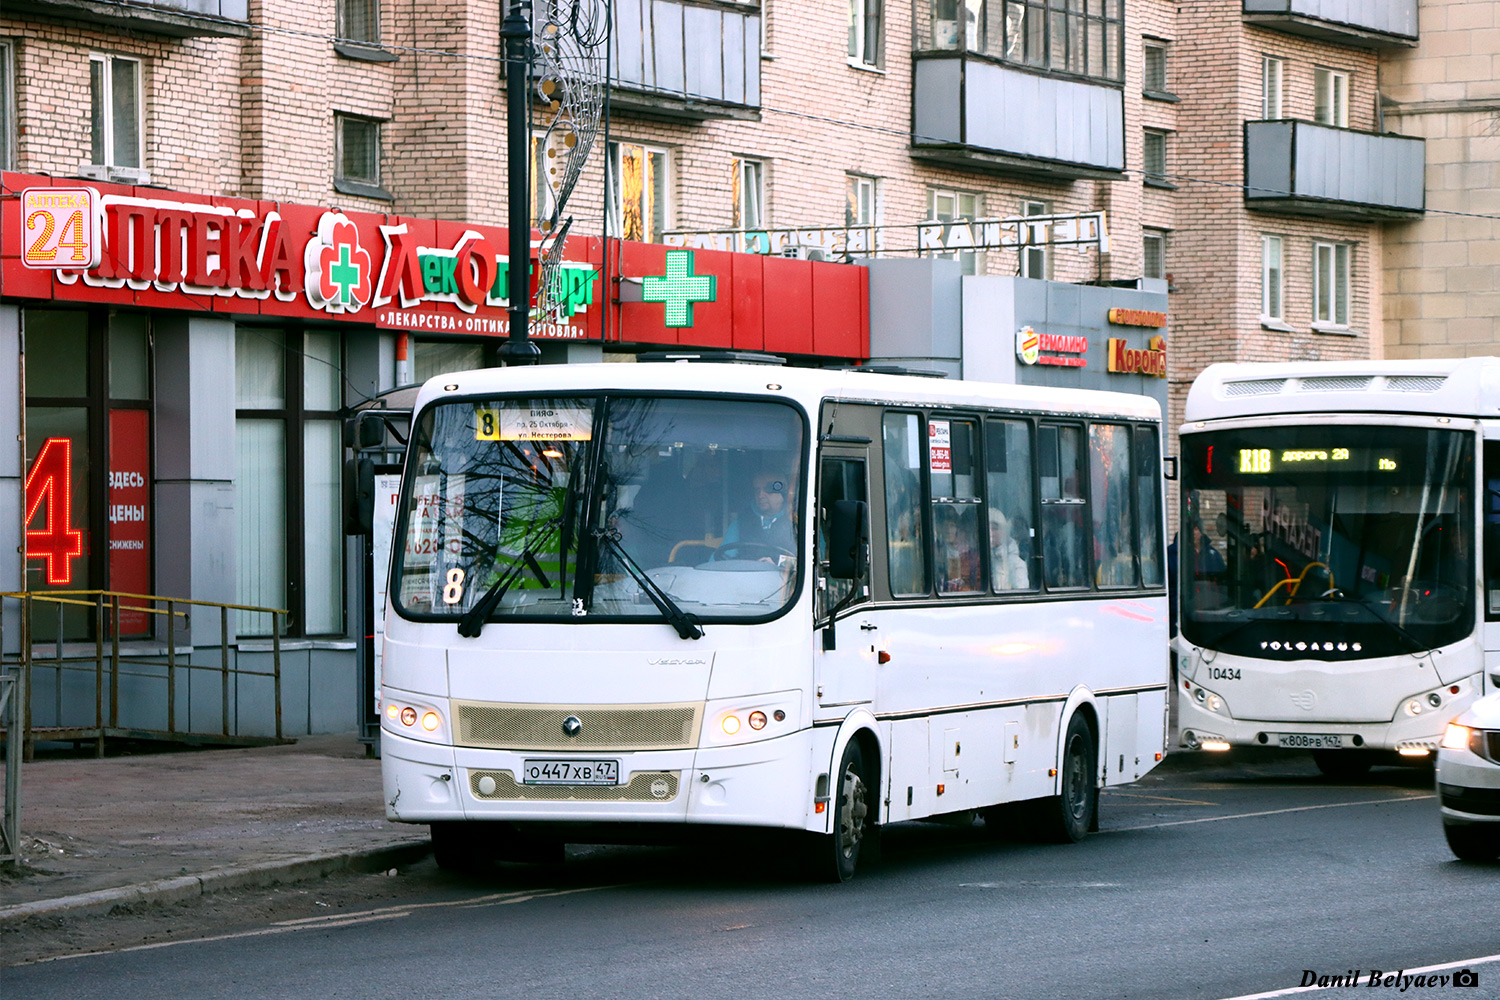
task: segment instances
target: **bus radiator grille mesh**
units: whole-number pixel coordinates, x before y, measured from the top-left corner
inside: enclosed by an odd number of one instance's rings
[[[681,771],[652,771],[635,773],[624,785],[531,785],[517,784],[511,772],[504,770],[469,770],[469,784],[471,793],[480,800],[623,802],[664,802],[674,800],[678,792]],[[481,791],[481,782],[486,778],[493,780],[493,790],[487,793]]]
[[[670,705],[601,707],[537,705],[519,706],[455,702],[456,740],[459,746],[515,750],[548,750],[555,751],[600,750],[615,751],[681,749],[697,747],[702,703]],[[578,720],[576,735],[568,736],[564,728],[566,719]]]

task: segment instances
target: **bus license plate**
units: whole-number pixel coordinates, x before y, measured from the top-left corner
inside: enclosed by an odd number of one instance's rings
[[[619,762],[615,760],[525,760],[523,764],[523,784],[532,785],[617,785],[619,776]]]
[[[1343,747],[1342,736],[1338,734],[1296,734],[1282,733],[1277,735],[1278,746],[1285,748],[1324,749],[1335,749]]]

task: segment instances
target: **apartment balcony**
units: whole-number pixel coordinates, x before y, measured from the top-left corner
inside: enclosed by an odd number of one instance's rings
[[[1245,201],[1248,208],[1287,214],[1368,221],[1419,217],[1425,210],[1425,140],[1400,135],[1371,133],[1299,121],[1250,121],[1244,124],[1246,193]]]
[[[917,53],[914,58],[912,157],[963,168],[1057,179],[1118,179],[1124,170],[1124,98],[1118,87],[1049,75],[1009,66],[970,53]]]
[[[1416,46],[1418,42],[1418,0],[1243,0],[1243,15],[1245,22],[1288,33],[1359,47],[1375,49]]]
[[[148,34],[171,37],[250,37],[248,0],[161,0],[124,4],[102,0],[4,0],[6,14],[22,16],[37,15],[62,19],[72,24],[83,24],[118,29],[131,29]]]
[[[757,119],[760,105],[760,2],[679,2],[675,0],[613,0],[614,26],[611,57],[614,109],[658,118],[700,120],[715,118]]]

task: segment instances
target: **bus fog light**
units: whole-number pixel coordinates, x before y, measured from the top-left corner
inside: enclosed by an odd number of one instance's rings
[[[394,722],[399,717],[400,711],[399,706],[392,704],[387,704],[385,712],[386,716]]]
[[[741,725],[740,721],[736,715],[726,715],[721,722],[721,727],[724,733],[731,736],[736,734],[740,731]]]
[[[1206,701],[1206,694],[1205,689],[1199,688],[1194,691],[1194,697],[1197,702],[1202,703]]]
[[[439,727],[440,721],[439,716],[434,712],[430,711],[423,714],[421,722],[423,729],[429,732],[433,732]]]
[[[1425,757],[1429,755],[1430,751],[1422,747],[1402,747],[1398,749],[1398,754],[1402,756],[1413,757]]]
[[[1469,743],[1471,730],[1467,727],[1454,723],[1448,723],[1441,744],[1442,749],[1461,750],[1467,748]]]
[[[1221,752],[1230,750],[1230,745],[1227,741],[1216,739],[1204,739],[1201,744],[1201,748],[1205,751],[1210,751]]]
[[[1222,706],[1222,700],[1216,695],[1209,695],[1206,702],[1207,706],[1211,711],[1218,712]]]
[[[1440,706],[1442,702],[1441,696],[1435,692],[1427,695],[1427,700],[1430,705],[1435,708]]]
[[[784,721],[786,717],[785,711],[778,709],[773,712],[773,719],[778,722]]]
[[[767,718],[764,712],[757,710],[750,713],[748,720],[750,727],[754,730],[759,730],[764,728],[767,723]]]
[[[417,719],[417,713],[415,709],[411,707],[404,707],[400,713],[400,719],[403,725],[410,727],[416,723]]]
[[[1405,712],[1412,716],[1418,715],[1422,712],[1423,708],[1421,700],[1413,698],[1406,703],[1404,707]]]

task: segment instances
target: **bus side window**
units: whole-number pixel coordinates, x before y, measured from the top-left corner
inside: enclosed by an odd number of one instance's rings
[[[927,549],[922,508],[921,420],[917,413],[886,413],[883,418],[883,460],[890,589],[894,596],[919,596],[928,594],[926,556]]]
[[[1033,525],[1032,451],[1028,424],[1023,421],[990,419],[986,424],[986,479],[988,502],[988,547],[990,554],[990,577],[992,589],[997,592],[1034,589],[1033,558]]]
[[[848,500],[868,503],[865,460],[856,458],[825,457],[821,463],[818,498],[817,564],[820,572],[826,574],[828,563],[828,517],[835,501]],[[816,592],[815,617],[822,620],[830,609],[842,602],[852,588],[868,586],[868,569],[865,578],[858,580],[826,579],[826,588]]]
[[[1131,435],[1129,425],[1097,423],[1089,425],[1089,447],[1094,554],[1096,567],[1096,585],[1103,587],[1128,587],[1136,585],[1135,536],[1132,521]]]
[[[1081,428],[1077,426],[1044,424],[1039,428],[1038,451],[1041,509],[1044,582],[1048,588],[1088,587],[1088,556],[1085,550],[1084,500],[1081,473]]]
[[[934,564],[937,570],[937,590],[942,595],[979,593],[983,590],[981,565],[980,522],[981,502],[976,474],[977,457],[977,426],[973,421],[929,418],[928,452],[934,528]]]
[[[1162,544],[1162,524],[1160,454],[1156,427],[1136,426],[1135,431],[1136,459],[1134,464],[1141,577],[1141,583],[1148,587],[1161,587],[1164,583]]]
[[[1486,596],[1486,617],[1490,620],[1500,619],[1500,441],[1486,441],[1484,445],[1484,490],[1481,508],[1483,512],[1483,553]]]

